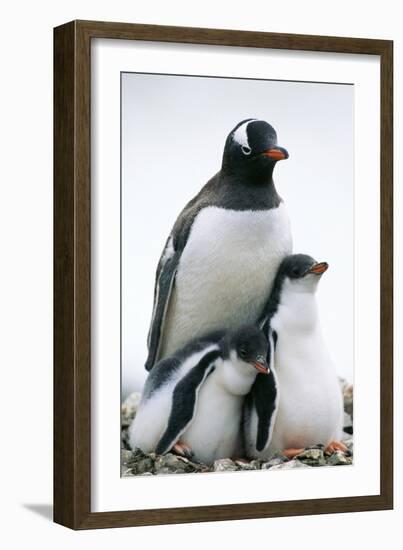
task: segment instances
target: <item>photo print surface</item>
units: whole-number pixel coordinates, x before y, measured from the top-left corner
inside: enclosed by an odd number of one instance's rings
[[[354,248],[353,86],[348,84],[278,81],[162,74],[121,73],[121,332],[122,428],[122,476],[176,473],[200,473],[257,469],[267,471],[300,467],[352,465],[353,459]]]

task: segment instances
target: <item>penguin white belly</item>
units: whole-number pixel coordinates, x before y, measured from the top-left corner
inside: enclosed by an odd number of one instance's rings
[[[256,322],[269,295],[276,272],[282,259],[292,251],[292,240],[289,221],[283,202],[277,208],[261,211],[242,211],[228,210],[216,207],[207,207],[200,212],[194,222],[185,248],[181,257],[167,315],[161,356],[165,358],[192,338],[200,336],[210,331],[224,328],[230,330],[238,327],[242,324]]]
[[[174,389],[175,383],[170,383],[163,390],[156,393],[140,405],[135,418],[129,429],[129,441],[132,449],[138,448],[146,453],[153,452],[166,427],[172,403],[172,394]]]
[[[244,396],[229,394],[217,381],[218,372],[214,371],[207,379],[200,390],[195,415],[189,427],[183,434],[180,439],[192,449],[196,458],[204,463],[209,464],[220,458],[230,458],[239,450],[242,407]]]
[[[320,338],[313,342],[310,337],[307,344],[303,335],[299,338],[290,339],[282,335],[279,340],[275,356],[276,369],[281,395],[271,442],[269,448],[269,454],[289,448],[302,448],[317,444],[327,445],[330,441],[340,439],[342,432],[342,422],[343,414],[342,395],[332,361]]]

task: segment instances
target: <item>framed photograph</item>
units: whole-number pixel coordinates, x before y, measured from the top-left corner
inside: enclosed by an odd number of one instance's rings
[[[54,29],[54,521],[74,529],[82,529],[391,509],[393,505],[393,280],[393,164],[393,42],[380,40],[82,21],[73,21]]]

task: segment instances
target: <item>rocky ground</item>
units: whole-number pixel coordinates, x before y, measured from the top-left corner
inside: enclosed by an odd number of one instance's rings
[[[324,466],[352,465],[353,459],[353,388],[341,379],[341,388],[343,393],[345,416],[344,420],[345,438],[344,442],[349,449],[347,453],[336,451],[331,456],[325,455],[323,446],[319,445],[306,449],[294,459],[290,460],[279,454],[273,457],[270,461],[257,460],[247,461],[234,461],[228,458],[215,461],[213,465],[208,466],[171,453],[165,455],[145,454],[139,450],[131,450],[128,443],[128,428],[135,415],[140,399],[140,393],[133,393],[126,399],[122,406],[121,424],[122,434],[121,467],[122,476],[170,474],[216,472],[229,471],[262,470],[278,470]]]

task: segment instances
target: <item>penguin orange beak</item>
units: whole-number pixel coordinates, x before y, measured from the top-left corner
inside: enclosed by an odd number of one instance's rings
[[[288,152],[283,148],[281,147],[276,147],[278,148],[273,148],[263,152],[262,155],[270,158],[277,161],[287,159],[289,156]]]
[[[269,366],[268,365],[265,359],[263,357],[250,363],[260,372],[264,374],[269,374],[270,372]]]
[[[323,274],[328,268],[329,267],[328,263],[324,262],[314,264],[309,270],[309,273],[319,274]]]

